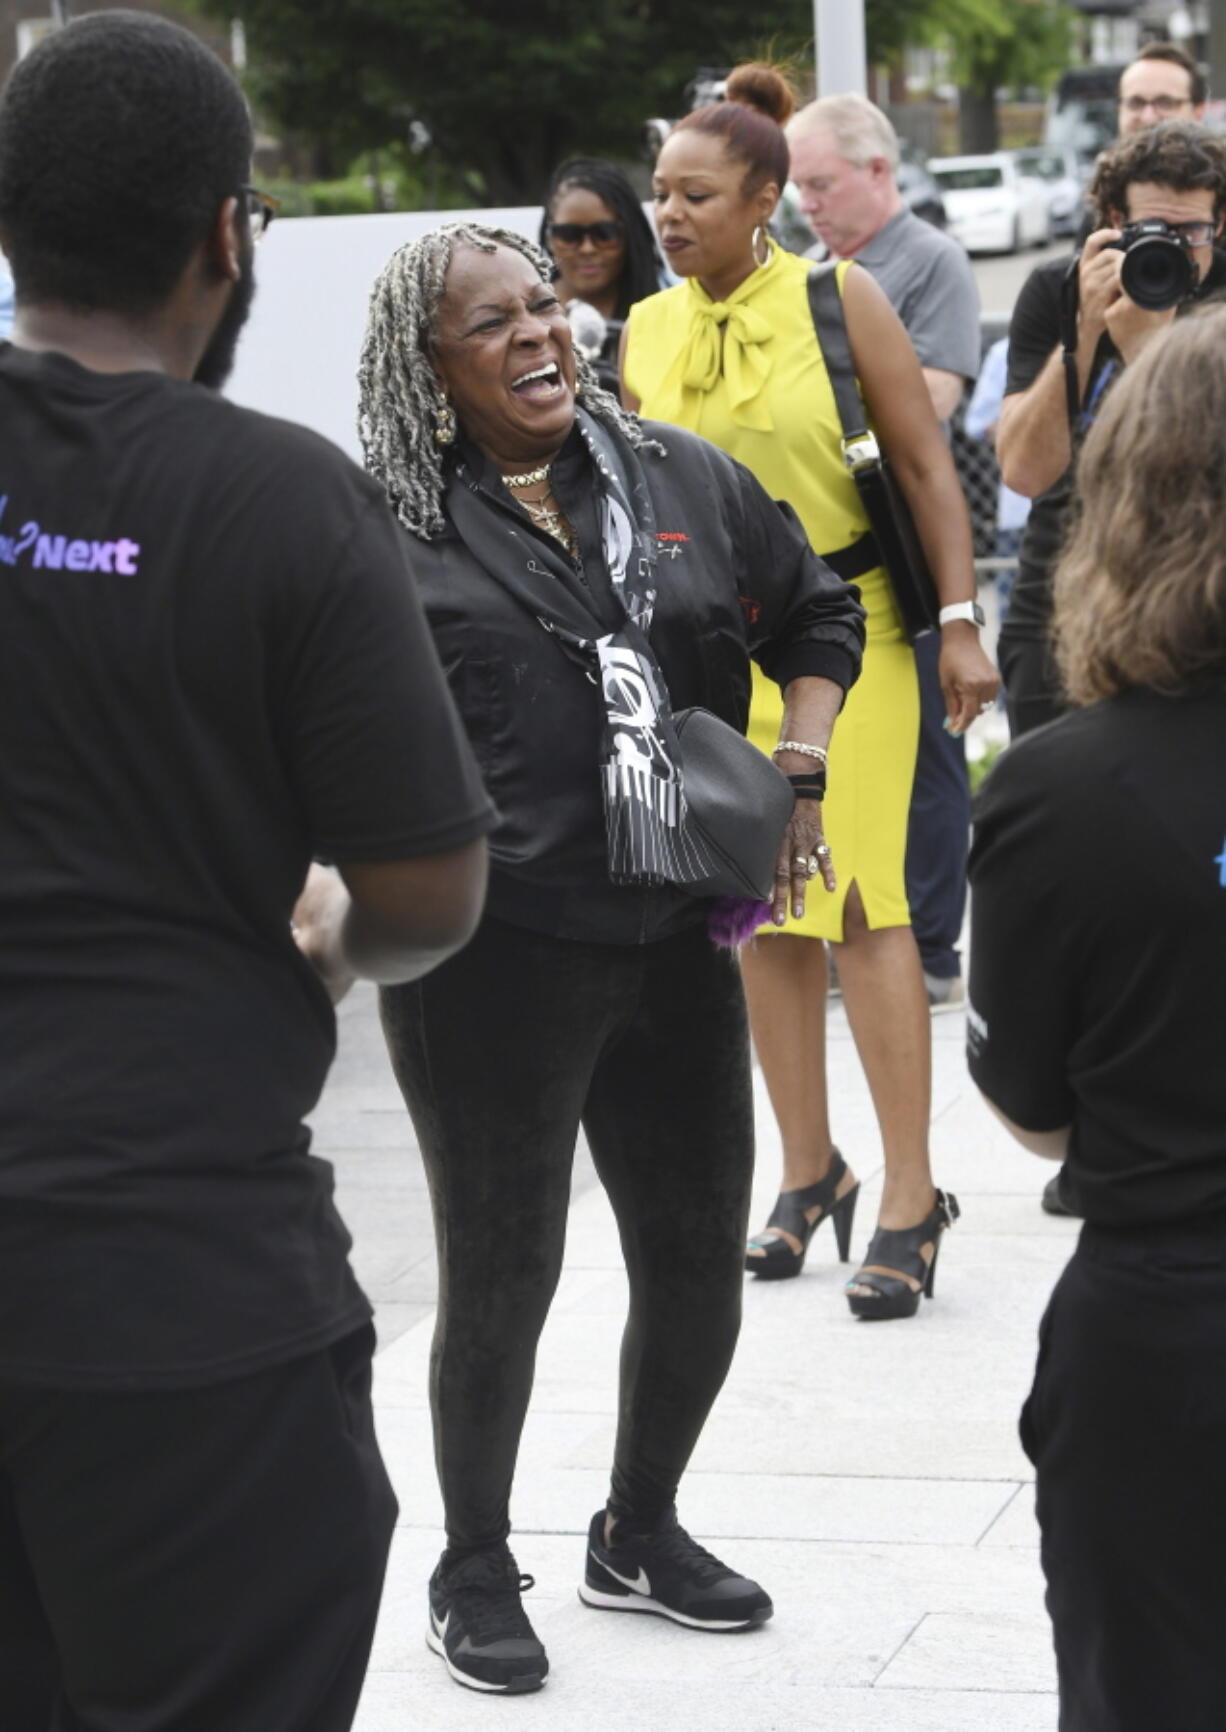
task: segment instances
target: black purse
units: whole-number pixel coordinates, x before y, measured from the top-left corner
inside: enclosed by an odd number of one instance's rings
[[[736,897],[768,902],[773,895],[775,867],[779,849],[796,804],[794,790],[779,768],[744,736],[709,710],[695,706],[673,713],[687,812],[687,824],[717,863],[715,871],[704,880],[678,885],[689,894],[700,897]]]
[[[775,763],[732,726],[704,707],[695,706],[672,712],[688,827],[714,864],[702,879],[676,880],[676,887],[695,898],[732,898],[768,901],[773,897],[775,863],[796,803],[794,788]],[[541,614],[533,614],[539,624],[553,635],[560,648],[595,682],[588,657],[558,636]],[[522,605],[522,597],[513,588],[508,590]]]
[[[939,600],[908,502],[868,422],[856,379],[834,263],[829,261],[816,264],[808,275],[807,290],[812,318],[832,386],[843,431],[842,450],[866,514],[879,559],[888,574],[907,638],[911,641],[938,627]]]

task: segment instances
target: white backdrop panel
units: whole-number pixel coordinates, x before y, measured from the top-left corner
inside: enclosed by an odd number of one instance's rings
[[[536,240],[541,207],[532,207],[464,212],[406,212],[343,217],[293,219],[275,223],[256,253],[258,288],[252,314],[240,342],[237,363],[225,393],[234,401],[302,423],[325,435],[360,461],[357,433],[357,365],[370,288],[395,249],[442,222],[469,219],[510,229]]]

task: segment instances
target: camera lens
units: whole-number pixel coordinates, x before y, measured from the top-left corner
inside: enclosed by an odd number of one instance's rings
[[[1147,310],[1166,310],[1184,300],[1195,286],[1196,274],[1193,260],[1178,239],[1164,235],[1143,235],[1126,247],[1120,278],[1122,289],[1136,305]]]

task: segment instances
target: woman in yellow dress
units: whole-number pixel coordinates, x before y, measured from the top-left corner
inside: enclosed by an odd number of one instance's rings
[[[774,246],[765,231],[789,172],[784,126],[795,104],[789,87],[777,69],[756,64],[738,69],[727,81],[727,101],[697,110],[680,122],[659,154],[653,185],[657,226],[667,261],[684,282],[635,306],[622,348],[625,402],[649,418],[685,426],[725,449],[800,516],[814,548],[857,584],[869,615],[863,673],[834,729],[823,821],[840,881],[832,895],[811,894],[804,918],[765,927],[741,955],[755,1042],[784,1144],[783,1186],[766,1231],[750,1242],[746,1266],[765,1279],[799,1274],[815,1226],[830,1215],[845,1262],[858,1184],[831,1138],[825,1070],[826,941],[838,945],[839,976],[849,1021],[873,1099],[884,1148],[885,1178],[877,1231],[847,1292],[853,1314],[867,1319],[912,1316],[931,1287],[940,1235],[956,1214],[956,1202],[933,1186],[928,1153],[931,1053],[930,1017],[904,884],[905,840],[919,723],[915,665],[884,570],[874,564],[866,517],[841,454],[841,426],[805,292],[809,263]],[[944,606],[974,597],[970,526],[958,482],[913,349],[887,299],[867,272],[852,263],[837,266],[851,350],[868,411],[908,499]],[[972,623],[960,619],[942,627],[941,674],[951,728],[962,731],[995,694],[997,679]],[[814,762],[779,742],[780,694],[756,677],[750,735],[789,775],[815,770]]]

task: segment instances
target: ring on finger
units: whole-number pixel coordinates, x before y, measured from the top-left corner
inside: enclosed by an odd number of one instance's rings
[[[806,865],[807,875],[811,878],[816,875],[819,870],[820,864],[818,858],[814,855],[810,855],[807,860]]]
[[[819,860],[829,857],[832,851],[830,845],[823,843],[816,846],[814,852]]]

